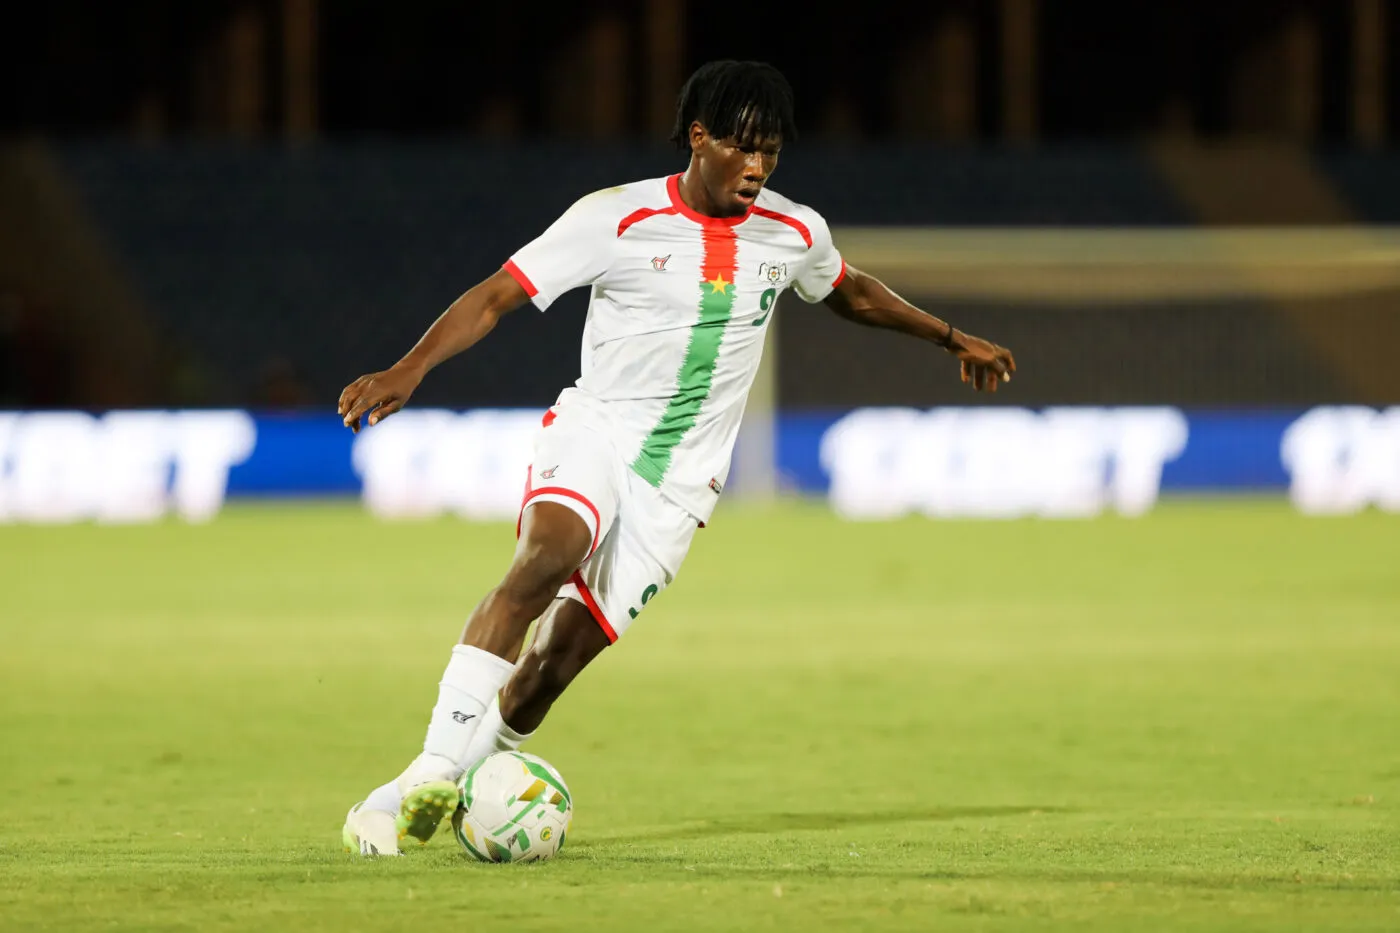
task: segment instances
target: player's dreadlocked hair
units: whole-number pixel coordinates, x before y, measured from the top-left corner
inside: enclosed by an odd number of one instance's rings
[[[693,121],[699,121],[713,137],[722,139],[733,137],[743,144],[752,144],[767,137],[780,136],[785,142],[795,140],[797,135],[794,117],[793,92],[786,78],[773,66],[763,62],[723,60],[706,63],[696,70],[685,83],[679,95],[675,122],[670,139],[680,149],[689,150],[689,129]]]

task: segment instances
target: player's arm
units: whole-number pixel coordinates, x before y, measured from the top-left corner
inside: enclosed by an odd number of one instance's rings
[[[459,297],[428,329],[413,348],[399,361],[387,370],[362,376],[345,388],[339,399],[338,411],[347,427],[358,433],[362,416],[368,415],[367,424],[372,426],[402,408],[428,371],[444,361],[476,344],[490,332],[502,316],[523,304],[527,299],[526,291],[508,271],[501,269]]]
[[[1017,367],[1010,351],[993,343],[957,330],[951,325],[905,301],[875,277],[861,272],[848,264],[844,275],[823,302],[839,316],[862,325],[892,330],[925,340],[942,347],[960,360],[962,381],[971,382],[978,391],[985,389],[995,392],[999,382],[1009,382]]]

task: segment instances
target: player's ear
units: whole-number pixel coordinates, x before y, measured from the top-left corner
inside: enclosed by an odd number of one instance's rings
[[[689,140],[692,153],[698,153],[701,149],[707,135],[707,131],[699,121],[692,121],[689,130]]]

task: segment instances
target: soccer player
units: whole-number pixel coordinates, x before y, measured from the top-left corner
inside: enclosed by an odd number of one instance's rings
[[[373,426],[402,408],[430,369],[481,341],[503,315],[530,300],[541,312],[573,287],[591,288],[579,380],[557,397],[536,437],[518,523],[515,556],[502,581],[473,609],[445,670],[420,755],[399,775],[350,809],[342,835],[347,848],[368,855],[397,855],[406,836],[426,843],[457,803],[456,780],[475,760],[525,743],[575,676],[617,638],[678,572],[695,533],[708,520],[723,489],[742,414],[777,299],[787,288],[855,323],[899,331],[938,346],[961,361],[961,378],[978,390],[993,391],[1016,370],[1009,350],[963,332],[907,303],[879,281],[844,263],[820,214],[767,188],[783,144],[795,138],[792,89],[775,67],[757,62],[716,61],[698,68],[681,89],[672,139],[690,158],[685,172],[589,193],[492,275],[456,300],[401,360],[385,371],[362,376],[344,389],[337,408],[347,427]],[[538,618],[537,635],[521,655],[527,629]]]

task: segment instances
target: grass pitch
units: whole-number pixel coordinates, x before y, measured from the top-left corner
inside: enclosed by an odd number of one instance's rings
[[[816,506],[724,513],[699,537],[681,576],[577,685],[528,748],[560,767],[578,802],[570,844],[554,863],[489,867],[466,862],[448,833],[402,860],[358,861],[338,848],[344,810],[417,752],[441,670],[462,618],[508,562],[514,529],[449,521],[383,525],[350,506],[235,506],[209,526],[0,528],[0,929],[170,930],[743,929],[1400,930],[1400,519],[1374,514],[1335,520],[1302,519],[1278,503],[1168,504],[1144,519],[1074,522],[841,524]]]

